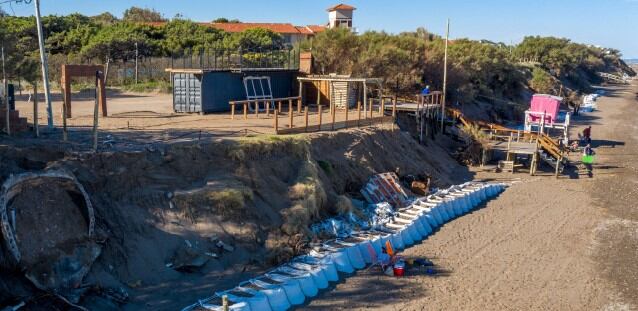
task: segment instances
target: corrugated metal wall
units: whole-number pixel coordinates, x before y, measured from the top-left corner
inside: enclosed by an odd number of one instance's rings
[[[229,101],[246,99],[246,95],[243,83],[243,78],[247,76],[266,76],[270,77],[272,90],[274,98],[279,98],[296,96],[296,71],[241,72],[241,73],[225,71],[207,72],[202,75],[184,74],[174,74],[174,89],[173,87],[174,108],[176,112],[202,112],[206,113],[215,112],[224,112],[230,110]]]
[[[183,73],[178,73],[173,76],[174,83],[173,86],[173,99],[174,111],[179,112],[185,112],[196,113],[201,112],[202,88],[202,75],[189,74]]]

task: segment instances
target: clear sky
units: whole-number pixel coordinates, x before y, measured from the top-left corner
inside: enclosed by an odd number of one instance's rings
[[[354,26],[360,30],[383,30],[394,33],[424,27],[434,33],[443,34],[447,17],[451,19],[451,36],[455,38],[464,37],[512,43],[518,43],[525,35],[550,35],[569,38],[578,42],[594,44],[621,50],[626,58],[638,58],[638,0],[427,0],[392,0],[349,0],[345,3],[355,6]],[[132,5],[156,9],[169,18],[179,14],[196,21],[209,21],[218,17],[236,18],[244,21],[267,22],[288,22],[299,25],[327,23],[326,8],[339,2],[330,0],[157,0],[42,0],[42,14],[64,14],[76,12],[91,16],[106,11],[120,17],[124,10]],[[2,6],[5,11],[19,15],[32,15],[33,5],[13,4],[11,8],[6,4]]]

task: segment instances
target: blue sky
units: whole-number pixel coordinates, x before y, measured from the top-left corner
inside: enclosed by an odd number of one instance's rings
[[[398,0],[352,0],[345,2],[358,8],[355,13],[354,24],[360,31],[371,30],[383,30],[394,33],[424,27],[434,33],[443,34],[447,17],[452,20],[451,33],[452,38],[464,37],[514,43],[519,42],[525,35],[550,35],[570,38],[575,41],[620,49],[626,58],[638,58],[638,0],[437,0],[416,1]],[[108,11],[118,16],[131,5],[156,9],[167,17],[172,17],[179,13],[188,18],[198,21],[209,21],[217,17],[237,18],[243,21],[268,22],[288,22],[299,25],[327,23],[326,8],[339,2],[320,0],[309,1],[299,0],[282,0],[274,1],[258,0],[67,0],[41,0],[43,14],[63,14],[78,12],[88,15],[93,15]],[[33,5],[13,4],[12,9],[3,4],[3,10],[20,15],[32,15]]]

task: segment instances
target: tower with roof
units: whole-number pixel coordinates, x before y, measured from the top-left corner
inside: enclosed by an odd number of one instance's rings
[[[329,23],[328,27],[332,29],[333,28],[337,28],[342,27],[350,29],[354,28],[353,27],[353,13],[356,8],[352,6],[345,4],[339,4],[332,7],[328,8],[329,16]]]

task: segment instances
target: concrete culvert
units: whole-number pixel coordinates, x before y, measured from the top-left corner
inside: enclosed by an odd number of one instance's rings
[[[0,215],[2,223],[2,244],[9,253],[4,256],[12,258],[12,268],[19,267],[35,286],[43,290],[62,292],[66,289],[77,288],[101,251],[101,247],[92,240],[95,220],[93,207],[86,191],[71,174],[63,171],[50,171],[41,173],[28,173],[10,177],[3,185],[0,200]]]

